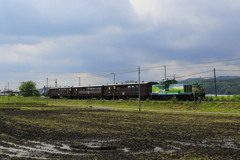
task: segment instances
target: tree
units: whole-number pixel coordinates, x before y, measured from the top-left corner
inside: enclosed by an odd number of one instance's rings
[[[22,83],[19,88],[20,91],[20,95],[26,97],[36,96],[40,96],[40,94],[36,87],[36,83],[35,83],[31,81],[26,81],[28,82],[22,82]]]
[[[7,96],[12,97],[17,96],[13,93],[11,93]]]

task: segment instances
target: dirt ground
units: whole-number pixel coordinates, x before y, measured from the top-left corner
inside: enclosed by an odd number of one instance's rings
[[[98,110],[87,108],[69,109],[69,107],[61,107],[50,110],[40,110],[32,108],[29,110],[21,110],[21,108],[2,107],[0,110],[0,159],[96,159],[192,159],[240,159],[240,116],[228,115],[221,115],[178,113],[166,113],[127,111],[105,110]]]

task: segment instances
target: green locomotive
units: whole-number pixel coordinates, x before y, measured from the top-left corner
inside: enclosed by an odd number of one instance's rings
[[[196,99],[201,98],[201,99],[205,98],[205,93],[204,89],[201,84],[198,83],[194,84],[177,84],[179,83],[175,80],[163,80],[156,84],[152,85],[152,88],[151,99],[155,100],[170,99],[173,97],[175,97],[178,99],[185,100],[189,99],[190,100],[194,100],[194,98]]]

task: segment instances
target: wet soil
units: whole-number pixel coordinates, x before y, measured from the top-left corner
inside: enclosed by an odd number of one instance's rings
[[[7,108],[0,109],[0,159],[182,159],[240,159],[240,117],[238,116],[192,114],[184,113],[166,113],[127,111],[122,111],[86,109],[82,108],[76,109],[63,108],[54,110],[22,110],[19,108],[15,109]]]

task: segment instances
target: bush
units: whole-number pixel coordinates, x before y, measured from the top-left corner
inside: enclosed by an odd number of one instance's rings
[[[177,100],[176,96],[173,96],[171,102],[172,100],[172,104],[176,104],[178,102],[178,98]]]
[[[13,93],[11,93],[7,96],[12,97],[17,96]]]

